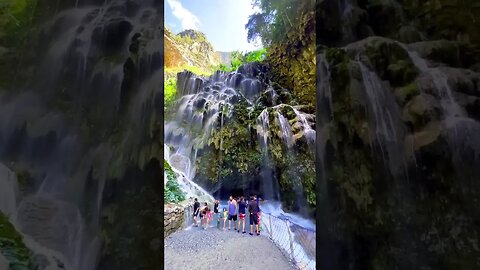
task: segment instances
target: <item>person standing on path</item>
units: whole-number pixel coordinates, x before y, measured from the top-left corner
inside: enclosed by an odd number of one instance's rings
[[[209,212],[208,204],[206,201],[204,204],[204,207],[200,210],[202,221],[201,223],[205,230],[207,228],[208,222],[208,210]]]
[[[217,228],[219,228],[220,217],[219,214],[219,202],[220,201],[216,200],[214,202],[214,207],[213,211],[214,213],[214,218],[217,222]]]
[[[237,213],[237,204],[235,200],[234,200],[232,196],[230,196],[228,204],[228,217],[229,223],[228,230],[232,229],[231,228],[232,222],[233,222],[234,229],[236,230],[236,226],[237,216],[236,211]]]
[[[197,221],[197,217],[199,213],[200,203],[199,203],[197,198],[195,198],[194,201],[194,207],[193,205],[194,209],[193,213],[194,225],[196,227],[198,227]]]
[[[261,234],[259,233],[258,218],[258,206],[257,204],[254,196],[252,196],[249,204],[248,207],[250,222],[250,235],[253,235],[253,225],[257,226],[256,227],[256,230],[257,236]]]
[[[258,219],[258,225],[257,223],[258,230],[256,231],[260,232],[262,230],[261,223],[261,216],[260,201],[260,197],[258,196],[256,196],[256,199],[258,211],[257,213]]]
[[[246,233],[245,228],[246,209],[246,205],[243,195],[240,199],[238,206],[239,218],[238,227],[237,225],[238,231],[239,232],[240,232],[240,228],[243,228],[242,232],[243,234]],[[240,225],[243,224],[243,226]]]
[[[223,220],[223,229],[225,232],[226,226],[226,222],[228,214],[228,212],[226,208],[223,208],[223,214],[222,212]]]

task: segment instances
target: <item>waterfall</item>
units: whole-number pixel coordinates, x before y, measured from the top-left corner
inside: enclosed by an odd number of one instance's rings
[[[291,148],[293,145],[293,134],[291,128],[291,127],[288,121],[281,113],[277,111],[276,113],[277,117],[278,124],[280,128],[282,133],[282,137],[287,147],[287,148]]]
[[[46,264],[50,266],[52,270],[59,269],[54,266],[60,263],[64,265],[63,269],[70,270],[75,269],[64,256],[63,254],[40,243],[33,237],[30,234],[22,232],[25,230],[19,230],[19,224],[21,224],[21,215],[18,217],[19,208],[22,208],[22,203],[17,207],[18,188],[17,183],[17,178],[14,172],[0,162],[0,212],[6,215],[11,223],[12,223],[22,237],[24,243],[32,252],[36,256],[44,258],[46,260]],[[42,221],[42,219],[37,219],[35,225]],[[58,231],[51,231],[52,235],[58,233]]]
[[[264,154],[267,153],[268,147],[268,143],[269,123],[269,119],[268,110],[264,109],[257,119],[257,133],[259,137],[262,144],[262,150]]]
[[[406,163],[402,160],[404,156],[403,151],[403,141],[405,134],[404,128],[399,107],[394,98],[391,92],[374,72],[370,71],[363,63],[357,61],[361,71],[362,76],[363,88],[365,95],[370,122],[373,127],[370,131],[370,136],[376,140],[369,140],[374,143],[376,141],[384,159],[389,162],[390,171],[394,173],[402,172],[398,169],[403,169],[402,165]]]
[[[299,117],[300,121],[301,121],[303,130],[304,130],[304,134],[308,141],[308,142],[313,143],[315,142],[316,136],[316,131],[313,129],[312,128],[308,122],[306,116],[297,109],[293,107],[292,107],[297,117]]]
[[[433,67],[429,66],[426,60],[422,59],[416,52],[409,50],[404,44],[400,45],[406,50],[415,66],[422,72],[427,74],[431,77],[438,95],[440,99],[440,102],[446,118],[451,118],[458,117],[466,115],[463,110],[453,98],[452,91],[448,83],[448,77],[440,69]]]
[[[328,108],[321,111],[329,116],[332,120],[334,119],[333,110],[333,104],[331,87],[330,82],[331,75],[330,72],[330,68],[328,64],[324,54],[319,54],[321,55],[317,55],[317,85],[318,83],[317,90],[317,98],[324,102],[323,99],[326,99],[328,102]]]
[[[208,201],[213,202],[214,198],[205,190],[197,184],[190,178],[187,176],[188,168],[184,168],[187,172],[180,169],[176,167],[178,163],[171,159],[171,157],[175,157],[176,154],[171,155],[169,146],[165,144],[164,147],[164,159],[168,162],[172,169],[177,175],[177,181],[181,187],[184,192],[186,192],[186,198],[193,198],[197,197],[201,201]],[[165,183],[167,180],[166,173],[164,173]],[[187,162],[190,164],[190,161],[184,161]],[[182,155],[178,157],[183,157]]]
[[[258,96],[263,87],[258,79],[245,77],[247,76],[239,72],[235,72],[228,74],[221,72],[216,72],[209,78],[205,78],[199,77],[190,72],[186,71],[177,75],[178,87],[177,91],[179,96],[177,103],[177,110],[173,120],[165,123],[164,136],[166,145],[172,149],[174,153],[169,156],[168,162],[177,170],[186,177],[186,181],[192,183],[195,177],[197,154],[204,148],[214,131],[218,128],[222,129],[224,122],[232,117],[233,110],[233,106],[241,101],[245,101],[250,105]],[[223,151],[223,138],[221,138],[219,147]]]
[[[480,152],[480,143],[475,135],[480,129],[480,124],[476,121],[470,118],[462,107],[458,104],[453,95],[453,91],[448,82],[447,74],[437,67],[434,67],[418,55],[418,53],[410,49],[402,43],[398,43],[408,54],[413,63],[419,71],[429,76],[435,87],[436,95],[439,100],[443,115],[443,125],[446,129],[445,134],[452,156],[454,162],[460,169],[465,163],[470,162],[473,168],[479,167],[475,165],[480,162],[479,154]],[[421,91],[425,89],[420,88]]]
[[[9,94],[0,93],[0,161],[8,163],[14,171],[27,170],[32,183],[27,183],[28,192],[10,192],[17,188],[13,182],[12,174],[4,174],[5,170],[0,167],[0,211],[7,213],[18,231],[25,236],[25,242],[35,252],[45,249],[63,263],[68,270],[95,270],[101,246],[100,221],[104,189],[107,179],[123,178],[125,159],[141,160],[136,150],[145,146],[152,118],[160,114],[161,108],[157,109],[155,103],[161,95],[159,71],[162,64],[161,30],[157,28],[161,17],[154,1],[143,1],[142,5],[126,0],[113,0],[100,3],[92,2],[87,6],[81,1],[71,3],[72,8],[59,12],[42,25],[38,25],[38,42],[32,55],[39,55],[32,62],[31,83],[20,89],[9,89]],[[14,201],[12,195],[17,194]]]

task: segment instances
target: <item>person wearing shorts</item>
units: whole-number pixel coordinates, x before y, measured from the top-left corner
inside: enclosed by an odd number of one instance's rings
[[[255,197],[252,197],[250,202],[248,206],[249,215],[250,221],[250,235],[253,235],[253,225],[255,225],[256,229],[257,236],[261,234],[259,233],[258,216],[258,206],[256,202]]]
[[[213,212],[214,218],[217,222],[217,229],[219,226],[220,217],[219,214],[219,202],[220,201],[216,200],[214,202],[214,207]]]
[[[197,221],[197,217],[199,213],[200,204],[197,199],[196,197],[194,200],[194,204],[193,208],[194,206],[193,216],[194,222],[194,226],[198,226]]]
[[[226,228],[226,222],[228,214],[228,212],[226,208],[223,208],[223,212],[222,216],[223,220],[223,230],[227,229]]]
[[[234,200],[232,196],[230,196],[228,204],[228,217],[229,225],[228,230],[232,229],[231,228],[232,222],[235,230],[236,230],[237,225],[236,227],[237,216],[236,211],[237,213],[237,204],[235,200]]]
[[[244,196],[240,197],[238,206],[239,220],[237,228],[238,228],[238,232],[240,232],[240,228],[243,228],[242,232],[243,234],[246,233],[245,228],[246,209],[246,204],[244,198],[242,197]],[[240,225],[243,224],[243,226]]]

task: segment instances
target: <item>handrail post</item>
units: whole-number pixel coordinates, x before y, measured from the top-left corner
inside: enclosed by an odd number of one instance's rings
[[[295,262],[294,254],[294,250],[293,241],[290,229],[289,221],[287,220],[286,222],[287,230],[289,238],[289,241],[291,253],[292,261]]]
[[[270,237],[273,241],[273,235],[272,224],[271,215],[269,215],[269,231]]]

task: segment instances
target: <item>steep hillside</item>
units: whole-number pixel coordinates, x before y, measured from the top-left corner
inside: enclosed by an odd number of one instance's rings
[[[165,57],[164,59],[165,67],[170,68],[177,68],[190,63],[189,59],[184,56],[180,50],[181,45],[179,43],[176,39],[176,36],[167,28],[165,28],[164,35],[164,49]]]
[[[169,29],[165,28],[164,36],[165,44],[165,68],[176,68],[184,66],[194,66],[204,71],[211,70],[213,66],[216,66],[220,64],[220,55],[216,52],[211,44],[203,33],[195,30],[186,30],[181,32],[176,35],[172,33]]]

